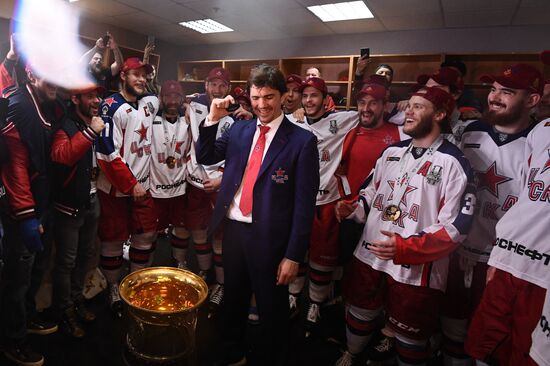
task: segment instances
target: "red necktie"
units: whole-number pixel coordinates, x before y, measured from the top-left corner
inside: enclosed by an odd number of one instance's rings
[[[252,212],[253,196],[253,188],[259,172],[265,147],[266,139],[266,134],[270,128],[269,126],[259,126],[260,130],[260,134],[251,154],[247,166],[245,174],[244,182],[241,194],[241,198],[239,203],[239,207],[243,215],[246,216]]]

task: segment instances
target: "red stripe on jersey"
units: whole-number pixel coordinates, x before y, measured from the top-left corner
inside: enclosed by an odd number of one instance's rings
[[[122,159],[117,157],[117,158],[110,162],[98,159],[97,161],[98,165],[104,173],[111,184],[119,191],[125,194],[130,194],[133,187],[138,183],[136,179]]]
[[[393,261],[396,265],[403,264],[409,264],[413,265],[429,263],[446,256],[458,247],[458,243],[453,242],[446,230],[443,228],[433,233],[424,233],[406,238],[402,238],[398,233],[395,237],[396,241],[396,253]]]

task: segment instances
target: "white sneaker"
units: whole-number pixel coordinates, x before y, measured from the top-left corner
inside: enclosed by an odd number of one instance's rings
[[[335,366],[351,366],[354,364],[355,360],[355,355],[354,355],[348,351],[345,351],[342,355],[336,362],[334,365]]]
[[[223,300],[224,294],[224,285],[220,284],[215,284],[212,290],[209,298],[209,302],[214,305],[216,306],[220,306]]]
[[[125,240],[127,241],[123,242],[123,259],[127,261],[130,261],[130,255],[129,257],[130,247],[130,240]]]
[[[297,301],[298,301],[298,297],[292,294],[289,294],[289,299],[290,317],[291,319],[297,316],[299,312]]]

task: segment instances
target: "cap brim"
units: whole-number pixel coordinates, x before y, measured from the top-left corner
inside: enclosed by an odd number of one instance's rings
[[[486,75],[483,75],[479,78],[480,82],[489,84],[494,82],[496,79],[494,75],[484,74]]]
[[[531,90],[535,91],[532,86],[526,85],[522,85],[518,83],[511,78],[500,75],[482,75],[479,80],[483,83],[491,84],[495,82],[507,88],[523,90]]]
[[[544,64],[549,65],[550,65],[550,50],[546,50],[542,52],[541,51],[540,58],[541,60]]]
[[[431,75],[426,74],[422,74],[417,77],[417,83],[423,85],[425,85],[427,82],[431,77]]]

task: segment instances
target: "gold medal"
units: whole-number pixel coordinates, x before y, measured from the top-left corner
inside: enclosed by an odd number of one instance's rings
[[[390,221],[394,222],[399,219],[400,215],[401,217],[401,212],[400,208],[396,205],[391,205],[387,206],[384,210],[383,218]]]
[[[171,156],[170,156],[166,158],[165,162],[168,167],[168,168],[172,169],[175,168],[176,164],[176,160],[175,157]]]

